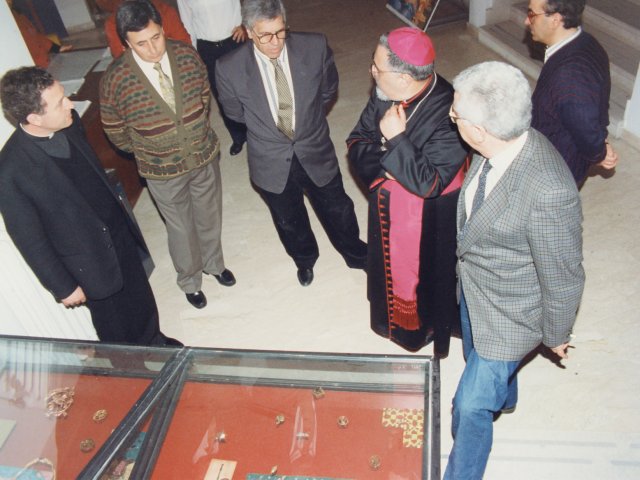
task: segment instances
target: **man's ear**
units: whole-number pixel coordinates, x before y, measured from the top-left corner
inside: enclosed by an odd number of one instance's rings
[[[471,133],[474,143],[479,144],[483,144],[486,139],[487,133],[484,127],[474,124],[472,124]]]
[[[26,119],[28,123],[29,124],[37,126],[40,126],[41,122],[41,115],[33,113],[29,113],[31,114],[27,115]]]
[[[556,13],[551,14],[552,24],[555,29],[564,29],[564,22],[561,14],[556,12]]]

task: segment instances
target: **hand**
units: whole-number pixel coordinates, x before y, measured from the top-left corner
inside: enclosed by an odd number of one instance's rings
[[[70,51],[73,49],[73,45],[67,44],[69,45],[62,45],[59,50],[59,52],[63,53],[64,52]]]
[[[567,342],[551,349],[552,353],[553,352],[561,358],[564,359],[568,359],[568,355],[566,351],[569,347],[569,343]]]
[[[244,42],[247,38],[247,35],[245,29],[242,25],[238,25],[240,26],[235,27],[232,32],[232,37],[235,42],[238,43]]]
[[[606,155],[604,159],[599,163],[600,166],[608,170],[615,168],[617,164],[618,160],[618,155],[609,143],[606,143]]]
[[[399,104],[393,104],[385,113],[380,122],[380,128],[383,135],[387,140],[389,140],[406,130],[406,116],[403,107]]]
[[[77,306],[82,304],[86,302],[86,297],[82,289],[79,285],[71,295],[61,300],[63,305],[68,308]]]

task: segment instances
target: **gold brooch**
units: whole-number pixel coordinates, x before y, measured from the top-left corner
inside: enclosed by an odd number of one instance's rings
[[[100,409],[95,412],[93,416],[93,421],[96,423],[100,423],[104,421],[107,417],[108,414],[106,409]]]
[[[48,393],[45,399],[46,415],[48,417],[55,416],[56,418],[63,417],[63,418],[67,416],[67,412],[72,404],[74,400],[75,391],[73,387],[65,387],[61,388],[55,389]]]
[[[88,439],[82,440],[80,443],[80,450],[85,453],[87,453],[91,451],[95,448],[95,443],[93,439],[89,438]]]
[[[349,421],[348,417],[344,416],[339,416],[337,420],[337,425],[341,428],[347,428]]]
[[[325,397],[325,392],[323,388],[321,387],[317,387],[313,389],[312,394],[315,399],[321,399]]]

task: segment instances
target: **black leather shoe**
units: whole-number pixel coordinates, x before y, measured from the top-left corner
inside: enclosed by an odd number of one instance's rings
[[[302,267],[304,268],[298,268],[297,275],[299,282],[302,286],[307,286],[311,284],[314,278],[314,276],[312,268]]]
[[[242,151],[243,147],[243,144],[234,142],[230,148],[230,152],[229,150],[231,156],[234,156],[238,154]]]
[[[202,290],[192,294],[186,293],[186,297],[190,304],[196,308],[200,309],[204,308],[207,304],[207,300]]]
[[[216,280],[222,285],[228,287],[232,286],[236,284],[236,280],[233,274],[230,270],[226,269],[219,274],[213,274]]]

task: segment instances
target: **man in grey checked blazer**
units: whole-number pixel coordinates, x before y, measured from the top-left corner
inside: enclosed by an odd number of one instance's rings
[[[492,424],[495,413],[514,410],[517,399],[516,371],[521,359],[542,343],[561,358],[567,358],[566,350],[583,290],[581,204],[573,177],[559,153],[543,135],[531,128],[531,92],[528,82],[519,70],[501,62],[486,62],[463,71],[454,81],[455,96],[450,115],[465,141],[477,151],[460,194],[457,217],[458,239],[458,271],[461,290],[461,318],[464,356],[467,362],[454,398],[452,428],[454,442],[444,479],[479,479],[483,476],[492,443]],[[492,168],[483,168],[488,161]]]

